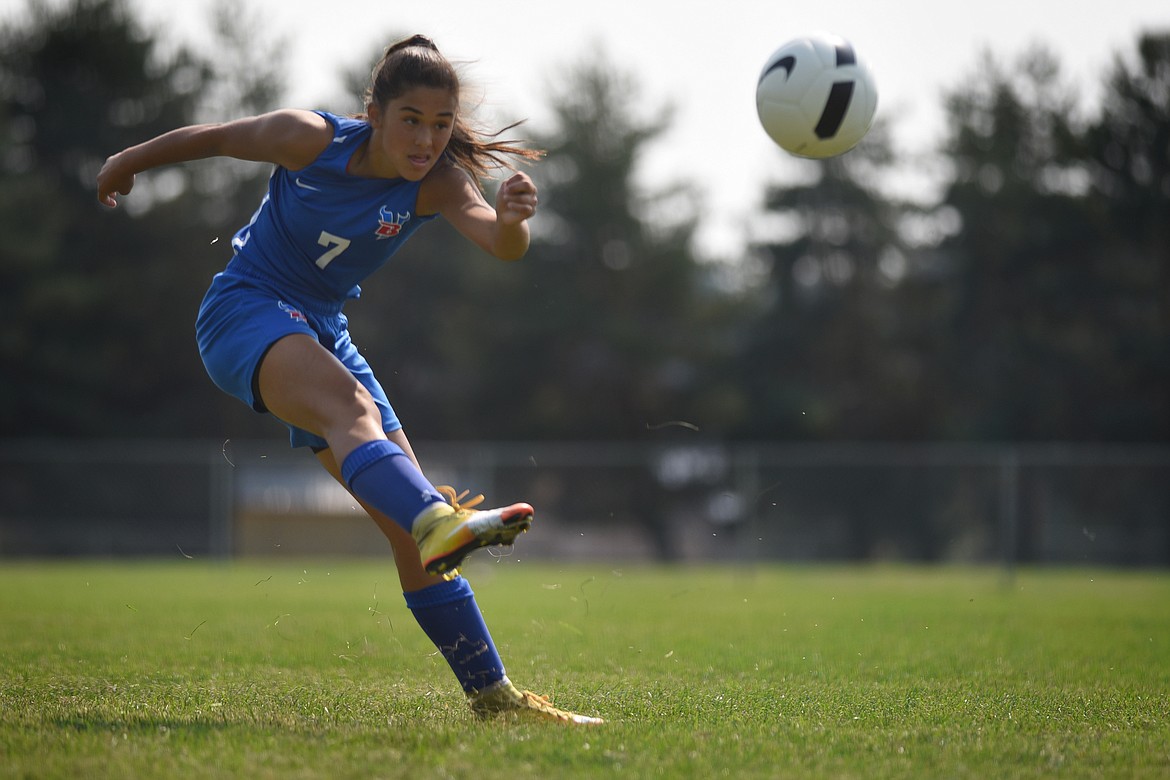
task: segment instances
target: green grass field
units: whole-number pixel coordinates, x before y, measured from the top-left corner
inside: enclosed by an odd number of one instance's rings
[[[584,730],[543,723],[478,722],[472,718],[452,677],[405,609],[391,566],[366,560],[309,562],[5,563],[0,568],[0,775],[4,777],[651,777],[1170,777],[1170,575],[1106,570],[1024,570],[1008,582],[999,570],[935,568],[677,568],[538,565],[480,554],[467,572],[513,679],[565,706],[608,718],[606,726]]]

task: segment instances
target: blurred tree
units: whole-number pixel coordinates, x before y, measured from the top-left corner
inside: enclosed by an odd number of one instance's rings
[[[0,252],[0,304],[8,315],[0,327],[0,430],[6,435],[171,435],[205,430],[209,420],[208,386],[193,345],[192,324],[198,301],[212,273],[226,261],[227,243],[212,245],[225,228],[216,209],[202,210],[198,190],[212,190],[229,203],[248,179],[235,174],[215,175],[215,168],[180,167],[139,176],[134,193],[113,213],[96,203],[93,180],[106,156],[151,136],[198,119],[216,68],[182,46],[166,56],[130,15],[123,0],[73,0],[65,5],[31,2],[24,17],[0,28],[0,133],[5,150],[0,159],[0,224],[9,238]],[[263,102],[257,90],[241,90],[254,107]],[[233,44],[228,40],[218,52],[230,63]],[[240,84],[259,77],[250,73],[237,75]]]
[[[930,301],[934,295],[930,264],[904,235],[903,220],[924,216],[913,206],[882,194],[874,184],[897,163],[883,124],[877,124],[857,148],[837,158],[802,164],[810,174],[807,180],[774,185],[766,193],[765,208],[788,229],[781,239],[754,248],[770,270],[756,313],[748,324],[750,335],[740,373],[742,384],[749,389],[753,417],[737,434],[746,439],[828,440],[907,440],[928,438],[944,409],[930,361],[939,346]],[[905,538],[917,540],[923,558],[934,545],[924,491],[914,488],[918,478],[910,472],[892,479],[883,469],[859,468],[844,472],[816,469],[800,476],[801,484],[814,490],[794,496],[833,496],[846,531],[842,554],[853,560],[874,556],[881,541],[874,534],[887,520],[875,515],[876,507],[899,506]],[[808,516],[817,516],[816,498],[795,510]]]
[[[749,389],[753,416],[739,434],[746,438],[921,438],[929,434],[938,406],[924,361],[933,337],[927,308],[911,305],[919,279],[909,276],[908,248],[900,233],[900,221],[913,207],[881,194],[872,183],[896,163],[884,127],[878,124],[857,149],[835,159],[801,163],[810,176],[804,181],[773,185],[766,194],[765,210],[786,227],[783,238],[754,248],[771,272],[761,289],[758,312],[752,320],[741,382]]]
[[[148,363],[153,352],[134,349],[142,306],[153,307],[152,301],[127,296],[149,264],[142,233],[124,211],[114,216],[101,214],[93,194],[93,179],[106,155],[153,132],[160,132],[189,117],[207,73],[185,50],[163,64],[153,56],[154,44],[129,19],[122,3],[115,0],[80,0],[60,8],[32,2],[27,22],[7,24],[0,33],[0,113],[5,139],[4,174],[0,192],[0,220],[8,237],[0,267],[0,303],[8,314],[0,328],[0,372],[7,378],[0,407],[5,433],[108,433],[119,428],[110,416],[132,411],[143,401],[143,375],[157,370]],[[145,183],[138,201],[145,206],[171,183],[164,181],[157,191]]]
[[[1115,375],[1107,378],[1101,394],[1110,396],[1100,412],[1101,435],[1109,438],[1166,441],[1170,436],[1170,32],[1140,35],[1134,56],[1118,57],[1107,80],[1101,113],[1087,133],[1086,151],[1090,162],[1091,195],[1102,214],[1104,240],[1097,253],[1099,316],[1100,327],[1109,334]]]
[[[1113,227],[1103,221],[1087,187],[1088,170],[1080,150],[1084,132],[1076,123],[1076,90],[1064,84],[1055,58],[1042,48],[1029,51],[1005,69],[987,55],[979,65],[979,75],[950,95],[947,105],[950,133],[946,148],[955,172],[943,200],[961,216],[961,228],[941,247],[954,264],[945,327],[953,341],[940,357],[952,379],[951,416],[940,435],[989,440],[1087,440],[1144,438],[1150,435],[1149,420],[1125,411],[1143,391],[1132,382],[1132,350],[1116,326],[1115,310],[1128,311],[1135,291],[1124,279],[1133,265],[1106,250]]]
[[[551,98],[554,131],[536,140],[549,152],[540,168],[543,208],[523,286],[512,289],[507,312],[515,336],[502,343],[518,376],[526,376],[524,392],[499,384],[490,388],[494,405],[511,411],[520,435],[633,439],[667,421],[688,421],[703,428],[720,429],[725,417],[736,412],[714,389],[704,368],[725,349],[718,296],[705,285],[706,274],[691,248],[702,205],[698,193],[687,184],[649,193],[635,185],[636,169],[648,145],[670,128],[671,108],[646,105],[635,79],[612,65],[607,57],[594,55],[566,70]]]

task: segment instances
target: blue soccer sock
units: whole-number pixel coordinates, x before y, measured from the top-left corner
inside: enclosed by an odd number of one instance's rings
[[[504,666],[484,621],[469,584],[463,577],[457,576],[417,591],[403,593],[406,603],[419,624],[447,661],[466,694],[471,694],[501,680],[505,675]]]
[[[407,530],[411,530],[413,522],[422,511],[432,504],[445,501],[399,446],[385,439],[371,441],[358,447],[347,456],[341,466],[342,477],[353,493]]]

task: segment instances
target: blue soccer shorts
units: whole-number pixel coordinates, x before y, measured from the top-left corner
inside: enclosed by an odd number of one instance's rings
[[[349,337],[347,321],[339,306],[313,305],[286,300],[265,284],[238,275],[221,273],[216,276],[202,302],[196,324],[196,334],[200,354],[209,375],[217,386],[259,412],[267,412],[258,393],[258,369],[265,354],[276,341],[293,334],[310,335],[335,356],[371,394],[381,414],[383,429],[389,433],[402,427],[382,387],[375,377],[371,368]],[[321,436],[286,423],[290,431],[291,447],[309,446],[317,451],[329,446]]]

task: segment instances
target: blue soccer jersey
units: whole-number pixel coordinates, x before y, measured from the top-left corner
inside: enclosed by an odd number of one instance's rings
[[[334,126],[334,141],[309,166],[294,172],[278,166],[270,178],[266,194],[251,221],[233,236],[234,263],[242,271],[276,281],[288,296],[338,302],[360,295],[359,282],[383,265],[419,226],[437,215],[419,216],[415,211],[420,182],[401,179],[363,178],[346,173],[348,160],[371,133],[369,122],[317,111]]]

